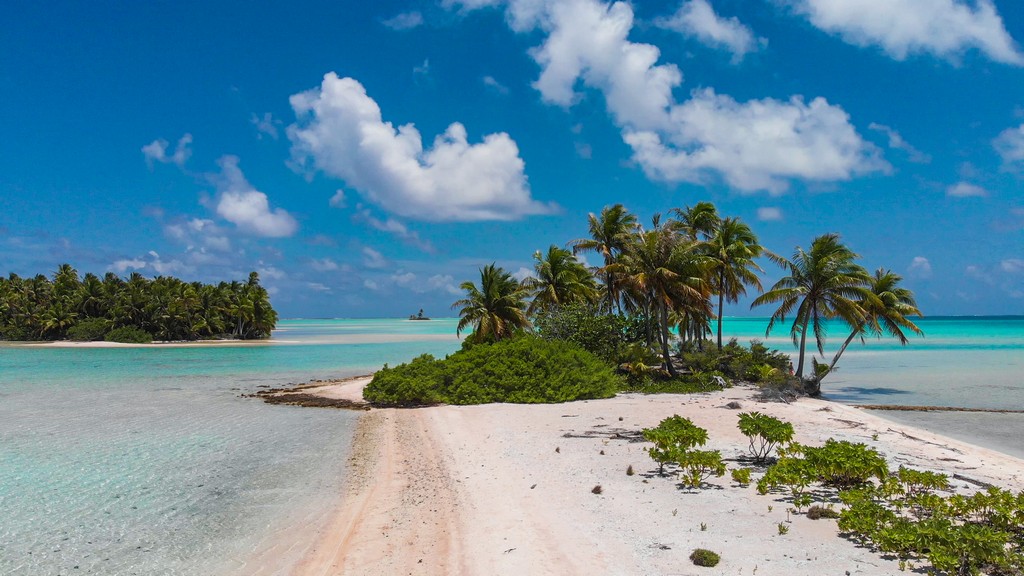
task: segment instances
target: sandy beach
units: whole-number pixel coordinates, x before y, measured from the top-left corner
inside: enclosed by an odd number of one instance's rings
[[[747,447],[736,426],[738,412],[756,410],[793,422],[799,442],[817,444],[830,437],[865,443],[884,453],[893,468],[900,465],[949,473],[957,490],[972,492],[989,483],[1016,491],[1024,489],[1024,460],[896,423],[855,408],[822,400],[802,399],[792,404],[755,402],[752,389],[738,388],[702,395],[621,395],[613,399],[554,405],[443,406],[417,409],[374,409],[361,418],[353,445],[349,486],[327,522],[308,535],[312,542],[293,573],[307,575],[354,574],[744,574],[748,575],[833,574],[889,575],[899,573],[898,564],[838,536],[835,520],[813,520],[787,512],[788,503],[778,495],[759,496],[753,486],[738,487],[726,476],[699,490],[683,489],[672,476],[659,476],[638,431],[676,413],[687,417],[710,432],[709,448],[721,450],[731,469]],[[316,392],[336,398],[359,399],[368,377],[322,387]],[[723,561],[714,569],[695,567],[687,557],[698,546],[720,552]],[[780,521],[791,527],[786,535],[777,534]],[[741,403],[738,410],[724,406],[733,401]]]

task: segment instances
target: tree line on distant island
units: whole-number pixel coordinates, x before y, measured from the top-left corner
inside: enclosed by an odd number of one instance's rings
[[[206,284],[164,276],[148,279],[136,271],[125,279],[111,272],[100,278],[90,272],[81,277],[70,264],[62,264],[50,279],[42,274],[27,279],[12,273],[6,278],[0,277],[0,340],[103,340],[136,342],[193,340],[219,338],[252,339],[268,338],[277,321],[277,313],[273,308],[256,272],[251,272],[246,282],[235,281]]]
[[[820,382],[853,340],[888,334],[907,344],[907,333],[923,334],[910,318],[921,315],[912,292],[900,285],[901,276],[881,267],[873,275],[856,262],[858,255],[842,243],[838,234],[825,234],[814,239],[807,251],[799,246],[788,260],[762,247],[751,228],[738,218],[721,217],[713,203],[702,202],[684,209],[673,209],[668,220],[656,214],[647,228],[621,204],[604,208],[599,215],[589,215],[589,237],[569,241],[566,249],[553,245],[535,253],[534,275],[518,282],[509,272],[492,264],[480,269],[480,283],[463,282],[466,296],[453,304],[459,311],[458,333],[472,326],[474,341],[501,340],[532,329],[534,324],[550,328],[550,319],[571,308],[588,307],[594,315],[623,317],[643,326],[645,345],[660,354],[661,369],[669,378],[677,376],[672,357],[671,328],[675,327],[683,349],[702,346],[716,324],[718,350],[722,350],[722,315],[725,302],[736,303],[750,286],[760,292],[751,306],[777,304],[766,329],[766,337],[777,324],[792,319],[790,334],[799,350],[795,378],[807,384],[812,395],[820,392]],[[810,331],[819,353],[824,354],[827,320],[840,319],[850,327],[850,334],[830,364],[818,364],[815,359],[809,376],[805,379],[807,338]],[[764,257],[785,269],[785,276],[764,292],[757,273],[764,272],[756,260]],[[596,252],[604,262],[590,270],[574,256],[582,252]]]

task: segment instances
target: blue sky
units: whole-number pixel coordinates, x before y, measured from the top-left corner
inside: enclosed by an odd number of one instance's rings
[[[247,2],[7,2],[0,10],[0,127],[0,259],[2,271],[28,275],[70,262],[82,272],[163,274],[208,281],[260,273],[282,316],[402,316],[424,308],[428,315],[449,315],[459,282],[477,278],[477,268],[493,261],[518,274],[532,267],[532,252],[585,235],[587,214],[620,201],[647,222],[653,214],[707,200],[751,224],[765,246],[786,256],[824,232],[839,232],[869,268],[886,267],[904,275],[926,314],[1024,314],[1024,5],[1006,0],[697,0],[627,4],[589,0],[428,0],[407,2],[295,2],[271,8]],[[742,301],[726,313],[767,315]],[[765,261],[766,286],[780,273]]]

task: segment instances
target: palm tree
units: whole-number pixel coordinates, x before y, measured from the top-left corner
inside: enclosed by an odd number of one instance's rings
[[[813,241],[809,253],[798,246],[792,259],[782,262],[790,274],[782,278],[768,291],[754,300],[751,307],[778,302],[779,306],[770,319],[766,332],[766,338],[770,333],[776,321],[784,322],[788,314],[796,308],[790,333],[795,345],[799,337],[799,358],[796,376],[802,379],[805,361],[806,339],[808,327],[813,329],[819,353],[823,353],[826,332],[825,321],[831,318],[840,318],[852,326],[860,325],[866,315],[858,301],[874,298],[865,287],[870,281],[869,273],[853,261],[859,256],[840,242],[838,234],[821,235]],[[810,394],[820,394],[820,382],[815,380]]]
[[[874,298],[861,300],[860,305],[866,315],[860,324],[852,325],[852,331],[835,356],[829,366],[829,372],[833,369],[841,356],[853,339],[859,336],[863,344],[866,335],[873,335],[879,338],[886,332],[897,339],[904,347],[909,341],[903,329],[911,331],[918,335],[923,335],[923,331],[907,317],[923,315],[917,307],[914,295],[909,289],[898,286],[903,278],[890,270],[878,268],[870,280],[869,289]]]
[[[670,312],[686,308],[689,303],[705,300],[707,285],[703,278],[704,273],[696,243],[684,240],[669,227],[661,225],[659,217],[655,216],[652,230],[647,231],[641,230],[617,261],[607,267],[622,277],[632,301],[648,315],[653,315],[657,318],[660,346],[665,366],[670,375],[676,376],[669,352],[669,334]]]
[[[534,255],[536,277],[528,277],[523,282],[523,287],[534,295],[527,311],[530,315],[540,311],[550,311],[566,304],[594,302],[597,292],[595,280],[586,267],[577,260],[570,251],[551,245],[546,255],[538,250]]]
[[[721,220],[714,204],[709,202],[699,202],[693,206],[682,209],[674,208],[670,212],[676,219],[672,225],[687,236],[692,241],[696,241],[701,239],[708,240],[715,234],[721,224]]]
[[[64,338],[68,329],[74,325],[77,314],[69,303],[69,299],[63,298],[54,302],[43,311],[39,329],[39,336],[44,338],[51,337],[54,339],[60,339]]]
[[[130,326],[142,329],[161,340],[195,339],[232,330],[240,338],[268,338],[276,325],[277,315],[270,304],[267,290],[262,287],[257,273],[251,273],[246,283],[236,282],[205,285],[199,282],[186,283],[177,278],[160,276],[151,281],[134,271],[126,281],[109,271],[102,280],[88,272],[80,281],[77,272],[70,264],[62,264],[54,274],[52,281],[42,274],[25,280],[12,273],[6,278],[0,278],[0,339],[64,338],[69,330],[82,321],[96,318],[105,320],[114,327]]]
[[[762,288],[756,272],[764,271],[753,261],[766,251],[758,243],[757,237],[749,227],[737,218],[727,218],[721,221],[706,244],[707,250],[711,260],[712,288],[718,295],[717,334],[717,345],[719,350],[723,348],[722,335],[722,323],[724,302],[736,303],[741,295],[745,295],[747,285],[756,287],[759,292]]]
[[[615,275],[608,267],[630,242],[631,236],[635,234],[638,224],[636,216],[632,214],[621,203],[602,209],[600,216],[588,215],[588,225],[590,237],[573,240],[568,243],[571,247],[574,255],[584,251],[598,252],[604,260],[605,277],[604,282],[607,309],[610,313],[614,307],[618,306],[619,288]]]
[[[98,318],[104,316],[106,312],[105,306],[106,302],[103,285],[99,278],[91,273],[87,273],[84,277],[79,290],[80,291],[79,310],[82,316],[89,318]]]
[[[521,286],[508,272],[492,263],[480,269],[480,284],[479,288],[470,281],[463,282],[459,287],[466,291],[466,297],[457,301],[452,305],[453,309],[459,307],[460,320],[457,326],[457,335],[469,326],[473,326],[473,338],[477,340],[484,339],[498,340],[512,336],[517,330],[529,328],[530,324],[525,311],[525,291]]]

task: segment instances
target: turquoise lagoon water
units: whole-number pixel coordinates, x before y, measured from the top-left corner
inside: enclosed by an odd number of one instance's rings
[[[276,345],[137,348],[45,348],[26,346],[0,346],[0,575],[104,574],[179,575],[250,574],[256,570],[247,561],[283,528],[320,519],[324,503],[332,501],[343,488],[345,465],[356,413],[269,405],[239,395],[270,385],[361,374],[429,352],[441,356],[458,348],[453,322],[285,320],[273,338],[292,343]],[[266,567],[266,573],[286,573],[289,558],[283,554],[280,565]],[[357,336],[370,343],[346,344]]]
[[[319,509],[343,489],[343,472],[356,413],[268,405],[239,395],[270,385],[361,374],[429,352],[440,357],[458,348],[453,318],[421,322],[385,320],[285,320],[266,345],[98,349],[0,346],[0,574],[246,574],[254,571],[246,562],[278,528],[316,520]],[[853,343],[823,387],[826,396],[838,401],[861,404],[923,404],[988,408],[1024,409],[1024,318],[926,318],[918,322],[927,335],[904,347],[889,339]],[[928,415],[908,415],[911,423],[1023,456],[1024,419],[1018,415],[995,415]],[[789,353],[794,349],[784,325],[765,338],[766,318],[726,318],[725,337],[758,339]],[[848,334],[841,325],[830,326],[827,358]],[[882,416],[907,421],[899,413],[885,412]],[[285,564],[269,568],[268,573],[287,571]]]
[[[857,404],[927,405],[998,409],[1024,409],[1024,317],[946,317],[914,320],[924,332],[924,337],[911,336],[908,346],[902,346],[893,338],[869,339],[863,344],[855,340],[841,357],[836,370],[823,381],[823,392],[831,400]],[[796,364],[796,350],[789,336],[789,324],[775,326],[770,337],[765,338],[766,320],[759,318],[727,318],[723,332],[744,342],[756,338],[777,349],[791,353]],[[830,361],[850,332],[844,325],[834,321],[828,324],[825,356],[818,355],[819,361]],[[809,339],[808,352],[815,351],[813,342]]]

